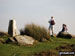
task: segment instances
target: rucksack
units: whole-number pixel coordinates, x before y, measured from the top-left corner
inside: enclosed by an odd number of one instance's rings
[[[52,25],[56,25],[55,24],[54,20],[51,20],[50,24]]]

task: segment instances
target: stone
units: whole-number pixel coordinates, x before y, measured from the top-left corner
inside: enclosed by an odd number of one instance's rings
[[[75,38],[75,35],[71,34],[72,38]]]
[[[0,37],[9,36],[7,32],[0,31]]]
[[[18,36],[11,37],[10,36],[6,42],[7,43],[15,43],[19,45],[32,45],[36,42],[35,41],[32,37],[24,35],[25,36],[21,35],[16,35]]]
[[[62,38],[71,39],[72,38],[71,34],[70,34],[66,32],[59,32],[57,35],[58,38]]]
[[[13,37],[17,35],[18,35],[17,29],[16,22],[15,20],[10,20],[9,22],[8,33],[11,37]]]
[[[0,43],[5,43],[5,40],[2,38],[0,38]]]
[[[17,41],[17,43],[20,45],[33,45],[33,44],[35,41],[32,37],[24,35],[25,36],[19,35],[14,37]]]
[[[15,39],[13,37],[9,37],[6,41],[6,43],[17,43]]]

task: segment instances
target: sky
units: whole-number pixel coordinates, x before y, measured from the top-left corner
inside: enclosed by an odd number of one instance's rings
[[[32,24],[30,23],[38,24],[38,25],[46,27],[48,30],[49,25],[48,21],[49,21],[51,16],[54,16],[55,23],[56,23],[54,27],[54,33],[57,34],[60,30],[61,32],[62,26],[63,23],[67,25],[68,31],[70,34],[75,34],[75,0],[0,0],[0,31],[4,31],[7,32],[8,30],[9,20],[14,19],[16,20],[18,31],[22,28],[24,28],[26,24]]]

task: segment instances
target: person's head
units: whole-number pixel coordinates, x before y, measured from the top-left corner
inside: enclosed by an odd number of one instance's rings
[[[51,16],[51,19],[53,19],[53,16]]]
[[[66,27],[66,24],[63,24],[63,27]]]

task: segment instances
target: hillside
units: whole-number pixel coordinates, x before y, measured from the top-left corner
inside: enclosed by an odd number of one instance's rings
[[[58,54],[60,50],[58,51],[59,48],[57,47],[64,46],[75,44],[75,39],[65,39],[59,38],[51,37],[51,41],[41,42],[39,42],[35,44],[32,46],[21,46],[14,44],[0,44],[0,56],[31,56],[37,53],[37,54],[43,51],[49,51],[50,50],[56,53],[57,54]],[[69,49],[66,49],[66,51],[69,51]],[[58,48],[57,50],[55,49]],[[6,39],[5,37],[4,39]],[[72,50],[72,47],[71,48]],[[75,48],[75,47],[74,46],[74,48]],[[62,49],[61,48],[61,50],[62,50]]]

